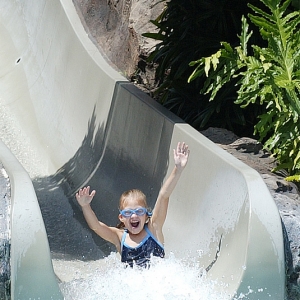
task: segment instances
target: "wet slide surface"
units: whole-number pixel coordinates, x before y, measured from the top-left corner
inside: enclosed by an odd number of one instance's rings
[[[224,295],[223,299],[284,299],[285,289],[284,251],[280,218],[275,204],[259,174],[230,155],[152,100],[130,83],[109,65],[89,39],[81,24],[71,0],[40,0],[32,4],[27,1],[3,0],[0,4],[0,115],[1,139],[6,146],[1,147],[0,159],[9,174],[13,190],[12,197],[12,293],[16,299],[38,298],[43,299],[58,299],[63,297],[59,290],[65,288],[64,281],[80,280],[81,286],[90,284],[83,281],[78,274],[88,269],[90,273],[96,272],[101,262],[117,268],[118,257],[109,253],[116,250],[90,231],[74,198],[75,193],[81,186],[89,184],[97,191],[97,197],[93,201],[93,207],[99,219],[111,226],[116,226],[118,213],[117,209],[119,196],[125,190],[136,188],[143,190],[146,195],[150,206],[154,205],[160,186],[173,167],[172,152],[178,141],[185,141],[191,149],[190,160],[172,196],[164,230],[167,261],[174,257],[198,268],[197,278],[206,271],[205,278],[218,283],[214,287],[214,292]],[[112,291],[111,282],[107,273],[101,273],[101,283]],[[167,277],[164,272],[169,269],[167,265],[160,269],[153,269]],[[39,288],[34,280],[36,275],[40,279]],[[161,299],[176,299],[176,295],[172,295]],[[194,298],[190,295],[188,299],[198,299],[200,291]],[[39,276],[40,269],[45,271]],[[15,166],[14,157],[18,160]]]

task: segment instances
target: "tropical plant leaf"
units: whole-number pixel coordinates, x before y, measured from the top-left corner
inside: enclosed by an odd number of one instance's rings
[[[298,175],[289,176],[284,179],[291,182],[295,181],[298,182],[300,182],[300,174],[296,174]]]
[[[248,15],[252,23],[258,27],[261,35],[267,42],[267,46],[252,45],[253,54],[249,55],[248,45],[251,34],[246,18],[242,17],[242,27],[239,45],[233,48],[227,43],[222,43],[222,48],[211,56],[196,61],[192,64],[197,70],[193,75],[193,80],[200,74],[206,73],[207,78],[201,90],[202,94],[209,94],[211,100],[215,100],[220,91],[225,88],[228,83],[234,79],[238,79],[236,83],[238,87],[237,96],[235,103],[244,108],[258,103],[266,108],[265,113],[261,114],[254,128],[254,134],[258,134],[266,149],[272,152],[279,162],[278,168],[284,168],[292,175],[300,172],[300,144],[299,140],[300,132],[300,52],[299,48],[300,38],[299,30],[300,26],[300,14],[298,10],[288,12],[287,9],[291,1],[272,0],[260,0],[265,4],[265,9],[259,8],[251,4],[248,5],[254,12]],[[231,68],[229,73],[229,65]]]

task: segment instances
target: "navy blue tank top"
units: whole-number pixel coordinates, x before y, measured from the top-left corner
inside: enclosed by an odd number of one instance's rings
[[[144,227],[147,233],[146,237],[142,241],[138,246],[134,248],[129,246],[125,243],[125,239],[128,232],[126,228],[123,234],[121,242],[121,261],[131,266],[136,265],[143,267],[149,266],[151,256],[155,256],[163,258],[165,254],[163,245],[156,240],[148,228],[147,223]]]

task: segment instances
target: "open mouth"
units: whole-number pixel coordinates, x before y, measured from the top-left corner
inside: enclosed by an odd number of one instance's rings
[[[138,227],[140,222],[138,221],[133,221],[132,220],[131,225],[133,228],[137,228]]]

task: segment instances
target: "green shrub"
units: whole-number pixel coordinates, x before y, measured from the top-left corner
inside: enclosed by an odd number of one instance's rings
[[[254,14],[247,15],[252,23],[257,26],[262,37],[267,43],[266,47],[255,45],[248,49],[249,40],[252,33],[249,28],[246,18],[242,17],[242,31],[239,37],[241,43],[235,47],[226,42],[221,42],[222,48],[213,55],[191,62],[190,65],[195,67],[194,71],[189,78],[189,83],[206,73],[207,78],[201,93],[210,95],[210,101],[215,99],[218,93],[234,80],[238,88],[236,103],[244,108],[256,104],[266,107],[266,111],[259,115],[259,120],[254,128],[265,148],[272,152],[280,165],[275,169],[286,169],[290,175],[300,175],[300,122],[299,118],[300,112],[300,35],[299,31],[300,17],[299,10],[288,12],[288,8],[291,0],[284,1],[278,0],[260,0],[267,8],[263,10],[248,3]],[[248,54],[249,50],[253,52]]]
[[[240,20],[242,15],[250,11],[246,1],[240,0],[171,0],[166,3],[165,9],[157,19],[151,22],[157,26],[157,33],[147,33],[143,35],[157,40],[159,42],[148,59],[157,64],[156,79],[159,85],[155,95],[159,102],[197,129],[203,129],[210,126],[226,128],[242,135],[241,128],[245,129],[252,128],[248,134],[252,134],[256,116],[261,110],[261,106],[257,105],[244,109],[234,104],[237,90],[234,82],[231,83],[217,95],[214,102],[209,102],[209,97],[198,92],[201,87],[205,78],[198,78],[188,85],[187,80],[191,72],[189,62],[203,56],[209,56],[220,48],[220,42],[225,40],[234,45],[238,45],[239,41],[237,36],[241,27]],[[250,0],[251,2],[260,5],[260,0]]]

